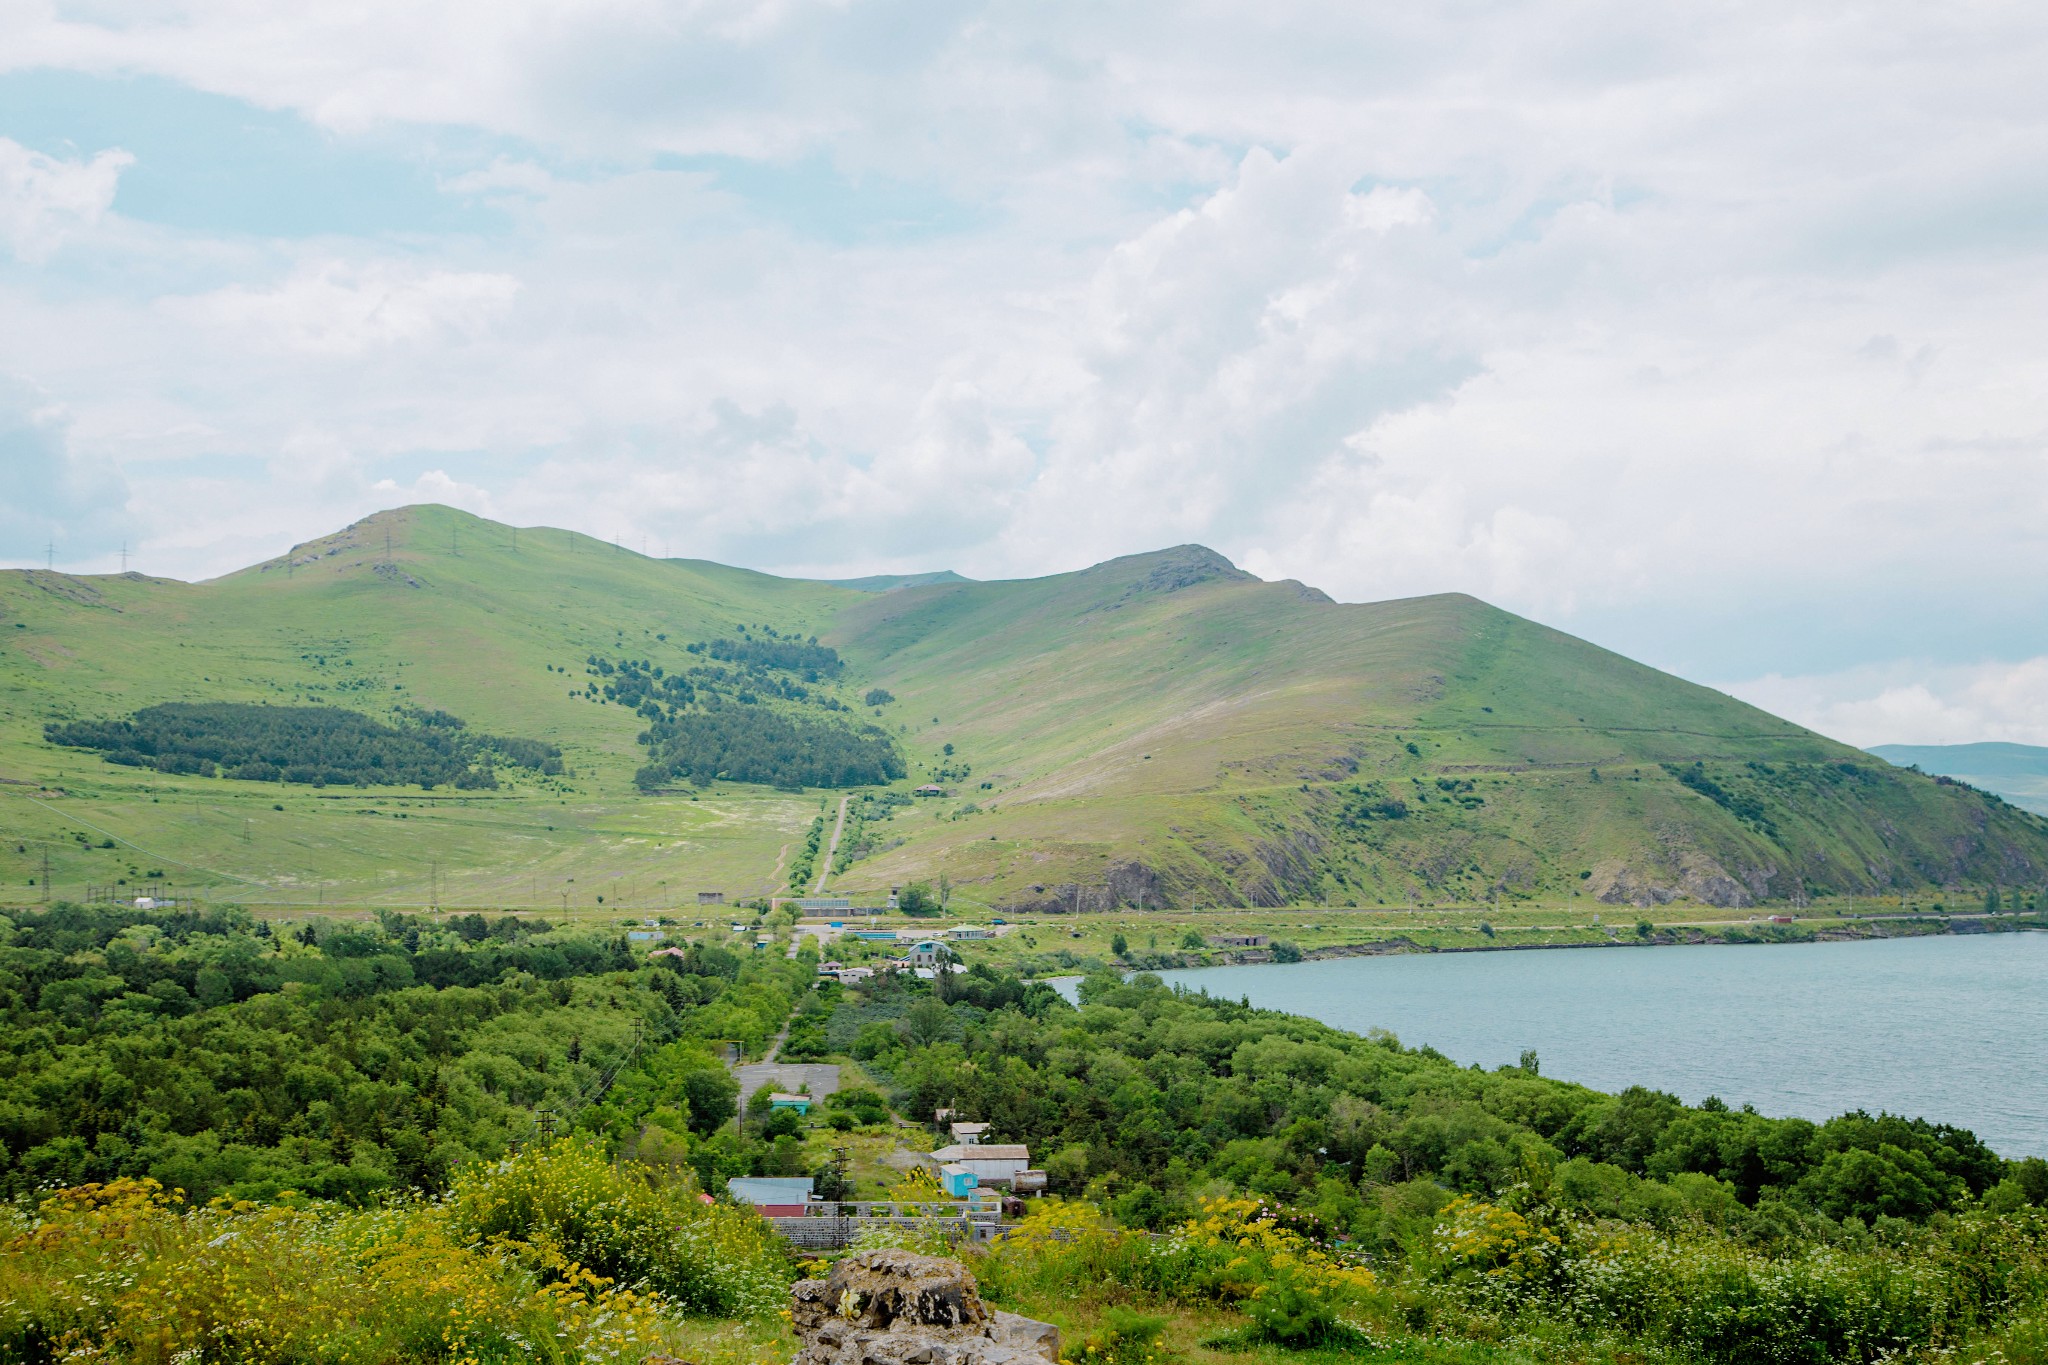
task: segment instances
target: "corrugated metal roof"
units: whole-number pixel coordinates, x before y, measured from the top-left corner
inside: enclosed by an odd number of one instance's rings
[[[808,1177],[794,1178],[731,1177],[727,1183],[728,1191],[734,1198],[755,1204],[801,1204],[807,1201],[812,1191],[813,1180]]]
[[[955,1144],[936,1150],[931,1154],[934,1159],[942,1162],[963,1162],[1001,1160],[1016,1160],[1029,1162],[1029,1150],[1026,1144]]]

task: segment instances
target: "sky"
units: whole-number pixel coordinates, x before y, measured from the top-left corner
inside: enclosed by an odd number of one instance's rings
[[[1856,742],[2048,741],[2048,85],[2048,11],[2036,3],[1757,2],[1099,3],[890,0],[5,0],[0,5],[0,564],[203,578],[267,557],[382,507],[433,500],[518,524],[566,525],[658,552],[815,577],[950,568],[974,577],[1033,576],[1186,541],[1353,602],[1462,590]]]

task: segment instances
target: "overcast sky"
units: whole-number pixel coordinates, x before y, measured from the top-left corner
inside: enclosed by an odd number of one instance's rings
[[[229,570],[386,506],[424,500],[777,572],[828,575],[949,567],[976,577],[1033,575],[1189,540],[1352,601],[1461,589],[1859,742],[2048,738],[2048,13],[2037,1],[1692,3],[1586,0],[1420,4],[524,0],[0,0],[0,563],[113,568],[195,578]]]

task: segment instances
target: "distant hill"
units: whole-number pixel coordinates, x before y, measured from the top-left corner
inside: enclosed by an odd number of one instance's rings
[[[1868,751],[1901,766],[1915,766],[1924,772],[1951,777],[1997,794],[2016,805],[2048,815],[2048,748],[2004,742],[1984,742],[1952,745],[1879,745]]]
[[[2048,884],[2048,821],[1892,765],[1739,702],[1458,594],[1349,606],[1296,582],[1264,583],[1203,546],[1181,546],[1035,580],[975,583],[951,574],[882,591],[777,577],[700,561],[651,559],[559,529],[507,527],[439,506],[384,512],[211,583],[18,571],[0,576],[0,899],[37,900],[44,855],[59,889],[166,881],[254,899],[603,905],[694,904],[694,891],[755,895],[815,882],[823,827],[844,789],[792,789],[798,780],[843,781],[896,762],[906,773],[886,800],[854,801],[831,885],[855,896],[922,878],[949,878],[959,905],[1050,909],[1175,904],[1409,904],[1521,899],[1749,904],[1831,894]],[[487,791],[280,784],[151,771],[45,742],[47,724],[120,718],[161,701],[339,705],[385,721],[440,711],[482,733],[560,747],[559,773],[504,765]],[[867,735],[838,761],[799,764],[819,725]],[[718,773],[770,773],[783,787],[719,780]]]
[[[876,575],[858,578],[834,580],[819,580],[829,585],[866,593],[885,593],[904,588],[949,583],[962,583],[971,581],[950,570],[901,575]]]

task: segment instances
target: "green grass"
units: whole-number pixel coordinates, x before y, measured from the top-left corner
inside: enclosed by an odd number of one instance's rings
[[[1010,583],[938,582],[878,594],[688,561],[658,561],[553,529],[503,527],[444,507],[412,507],[376,516],[279,559],[212,582],[0,573],[0,779],[0,903],[36,901],[46,853],[58,896],[160,873],[189,894],[275,905],[509,905],[586,911],[690,906],[698,889],[753,896],[779,890],[826,793],[790,794],[720,783],[692,798],[635,793],[638,717],[574,697],[589,653],[685,665],[684,644],[754,623],[821,638],[848,658],[847,693],[881,685],[899,699],[871,719],[895,732],[912,766],[906,788],[967,763],[972,775],[870,827],[872,852],[830,880],[857,895],[944,874],[962,907],[1317,904],[1353,908],[1682,898],[1696,906],[1966,886],[2048,886],[2048,823],[1969,791],[1904,772],[1728,698],[1458,595],[1340,606],[1290,584],[1252,580],[1196,546],[1115,561],[1078,573]],[[170,699],[334,703],[382,716],[395,703],[447,709],[481,730],[561,744],[569,772],[480,794],[324,790],[145,774],[42,742],[46,720],[114,714]],[[1332,816],[1356,782],[1405,799],[1410,816],[1346,833]],[[1695,762],[1767,818],[1748,821],[1672,778],[1662,765]]]

